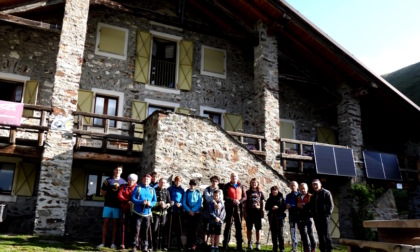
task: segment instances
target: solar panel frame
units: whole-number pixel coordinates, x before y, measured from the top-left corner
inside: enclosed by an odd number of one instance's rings
[[[381,155],[385,176],[387,180],[391,180],[402,181],[402,178],[399,165],[398,159],[396,155],[394,154],[385,153],[381,153]]]
[[[374,179],[389,180],[402,181],[402,178],[400,170],[397,156],[394,154],[377,152],[373,151],[365,150],[363,152],[364,161],[366,170],[367,178]]]
[[[320,145],[313,145],[314,152],[315,166],[318,174],[322,174],[331,175],[351,177],[356,177],[356,172],[354,162],[353,152],[352,149],[346,148],[339,148],[330,146]]]

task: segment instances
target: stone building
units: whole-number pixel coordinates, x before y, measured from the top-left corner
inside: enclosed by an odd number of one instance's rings
[[[25,104],[20,127],[2,123],[0,157],[1,202],[7,205],[7,218],[0,226],[0,231],[7,232],[100,237],[102,202],[99,192],[101,183],[118,163],[124,164],[123,178],[133,172],[143,174],[154,171],[169,179],[180,174],[184,179],[199,178],[201,189],[209,184],[209,177],[216,173],[227,182],[231,171],[238,172],[241,180],[247,185],[253,176],[259,179],[267,196],[271,186],[279,185],[283,194],[288,193],[288,181],[310,182],[313,178],[320,178],[324,186],[334,193],[336,206],[332,222],[333,237],[352,237],[350,215],[351,201],[347,196],[351,184],[363,181],[388,189],[396,186],[396,181],[371,179],[366,176],[363,149],[398,155],[403,178],[400,182],[415,202],[419,202],[418,175],[420,144],[420,108],[380,77],[376,75],[284,1],[267,0],[263,1],[154,1],[73,0],[69,1],[0,1],[0,56],[0,84],[4,86],[1,100]],[[356,176],[337,176],[318,173],[314,164],[313,147],[315,143],[351,149],[356,169]],[[396,218],[395,202],[390,202],[380,206],[388,214],[378,215],[384,218]],[[419,209],[410,207],[410,216],[419,218]],[[286,241],[289,233],[285,227]]]

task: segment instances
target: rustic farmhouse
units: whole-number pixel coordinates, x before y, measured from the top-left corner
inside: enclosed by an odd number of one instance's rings
[[[0,128],[0,203],[5,205],[7,218],[0,224],[0,232],[27,233],[100,237],[102,202],[99,192],[103,179],[110,175],[116,164],[124,164],[123,178],[133,172],[140,174],[155,171],[169,179],[176,175],[199,179],[201,188],[209,184],[209,176],[216,174],[227,181],[232,170],[238,172],[245,185],[254,177],[260,180],[266,194],[273,185],[280,185],[284,194],[289,192],[288,181],[308,182],[317,177],[334,195],[336,206],[331,225],[332,237],[353,237],[350,218],[351,201],[348,196],[349,185],[364,181],[385,189],[384,201],[376,214],[384,219],[399,218],[391,190],[398,186],[408,191],[410,206],[407,218],[420,218],[419,156],[420,152],[420,108],[380,77],[370,71],[360,62],[283,0],[216,0],[140,1],[110,0],[0,0],[0,70],[1,100],[24,105],[20,126],[1,121]],[[365,153],[384,153],[398,158],[397,177],[377,177],[367,174]],[[342,162],[337,158],[334,172],[322,171],[316,145],[351,154],[350,173],[340,172]],[[2,115],[9,103],[0,104]]]

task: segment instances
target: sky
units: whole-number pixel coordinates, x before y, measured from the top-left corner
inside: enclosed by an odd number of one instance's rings
[[[381,75],[392,72],[418,62],[420,62],[420,0],[286,0],[290,5],[302,14],[331,38],[338,43],[370,70],[377,74]]]

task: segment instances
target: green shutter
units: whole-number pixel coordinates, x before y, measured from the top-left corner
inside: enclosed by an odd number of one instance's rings
[[[16,176],[15,182],[13,188],[14,195],[28,196],[32,196],[34,187],[36,171],[36,164],[32,163],[21,162],[17,163]]]
[[[281,120],[280,123],[280,137],[283,138],[294,139],[294,125],[292,122],[284,121]],[[286,148],[292,149],[296,148],[294,144],[286,144]]]
[[[74,199],[84,199],[86,194],[86,188],[85,190],[86,182],[85,184],[86,177],[86,173],[85,169],[81,168],[74,168],[73,167],[71,176],[69,194],[69,198]]]
[[[191,110],[190,110],[186,108],[176,108],[176,112],[182,114],[190,115],[191,114]]]
[[[122,30],[116,29],[110,27],[102,26],[100,29],[100,41],[98,46],[100,51],[119,55],[125,56],[125,46],[126,32]]]
[[[192,74],[193,66],[192,68],[193,60],[193,42],[183,40],[179,42],[179,61],[178,82],[178,86],[177,84],[178,89],[187,91],[191,90],[192,86]]]
[[[93,109],[93,105],[94,93],[91,91],[87,90],[83,90],[79,89],[78,92],[78,98],[77,111],[83,112],[87,112],[91,113]],[[92,121],[92,118],[86,117],[84,117],[83,124],[88,125],[90,125]],[[79,119],[75,118],[75,122],[76,121]]]
[[[222,116],[224,116],[224,128],[226,131],[243,132],[243,119],[242,115],[230,114],[226,113]]]
[[[29,80],[25,82],[23,98],[23,103],[28,104],[36,104],[38,90],[39,82],[36,80]],[[23,112],[23,116],[30,117],[34,116],[33,115],[33,110],[29,110],[25,109]]]
[[[149,83],[149,72],[150,58],[150,54],[152,38],[151,34],[147,32],[140,31],[137,35],[137,43],[135,63],[134,81],[139,82],[145,84]]]
[[[131,118],[140,120],[144,120],[147,116],[147,107],[148,107],[146,102],[137,101],[133,101],[132,104],[132,113]],[[143,138],[144,135],[143,132],[144,129],[143,124],[136,124],[135,127],[135,131],[141,131],[141,133],[135,133],[134,136],[136,137]],[[143,145],[133,145],[133,150],[136,151],[142,151],[143,147]]]
[[[317,141],[321,143],[334,144],[336,144],[335,131],[329,128],[318,127],[317,130]]]

